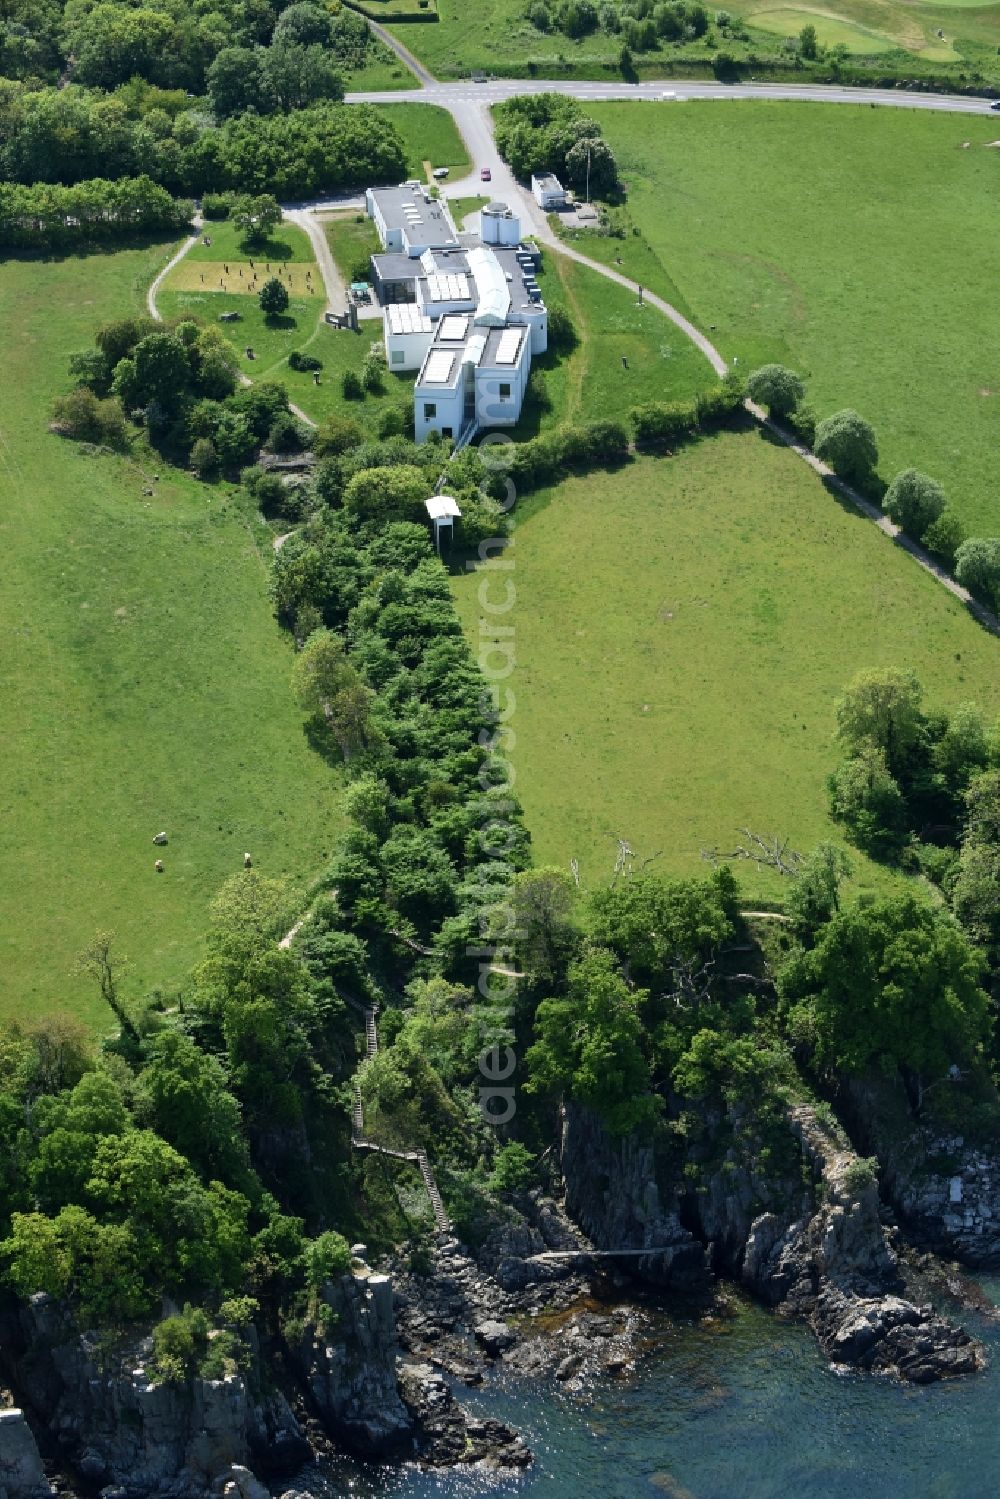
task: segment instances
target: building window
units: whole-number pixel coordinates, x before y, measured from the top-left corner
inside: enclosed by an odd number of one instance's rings
[[[436,419],[436,403],[424,403],[424,421],[430,421]]]
[[[441,436],[446,439],[451,439],[453,436],[453,428],[449,426],[443,426],[441,430]]]
[[[501,382],[499,385],[499,400],[509,400],[511,397],[511,384],[507,382]]]
[[[405,352],[402,350],[391,350],[391,363],[396,364],[403,364],[405,357]]]

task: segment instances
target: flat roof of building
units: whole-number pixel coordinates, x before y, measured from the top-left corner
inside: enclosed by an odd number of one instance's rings
[[[528,332],[527,327],[522,325],[515,325],[505,328],[491,328],[487,336],[485,349],[479,363],[480,367],[487,366],[491,368],[511,369],[519,363],[524,342]]]
[[[369,257],[379,279],[384,282],[403,281],[414,281],[420,273],[420,261],[402,252],[382,252]]]
[[[532,174],[532,185],[537,186],[546,190],[557,191],[563,191],[561,183],[553,173]]]
[[[431,349],[426,358],[417,383],[421,385],[451,385],[455,368],[459,361],[459,351],[436,346]]]
[[[528,281],[534,281],[535,269],[533,265],[525,267],[518,258],[518,250],[513,247],[494,247],[493,253],[505,276],[511,309],[522,312],[532,309],[536,310],[545,307],[543,302],[532,298],[528,289]]]
[[[427,333],[432,331],[433,325],[430,319],[415,303],[390,303],[385,310],[389,333],[397,334]]]
[[[404,229],[409,240],[432,246],[446,247],[457,244],[456,231],[447,209],[441,201],[430,198],[419,185],[370,190],[387,229]]]
[[[436,337],[436,341],[463,342],[467,337],[470,321],[470,315],[466,313],[459,314],[449,314],[442,317],[438,326]]]

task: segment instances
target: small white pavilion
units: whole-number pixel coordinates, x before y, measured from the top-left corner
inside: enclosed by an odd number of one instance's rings
[[[438,555],[441,554],[441,530],[447,527],[449,534],[449,545],[453,537],[454,520],[461,517],[461,511],[455,499],[450,495],[440,494],[431,497],[425,501],[425,507],[433,526],[435,544]]]

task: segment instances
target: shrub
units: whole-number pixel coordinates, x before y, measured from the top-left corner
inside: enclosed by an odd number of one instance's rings
[[[350,1269],[351,1261],[350,1247],[342,1235],[334,1231],[327,1231],[306,1246],[305,1256],[307,1283],[312,1290],[319,1291],[325,1282],[335,1276],[344,1274]]]
[[[318,358],[296,350],[288,355],[288,365],[292,370],[303,372],[317,371],[323,369],[323,362]]]
[[[853,1193],[859,1193],[877,1185],[878,1175],[878,1162],[877,1157],[857,1157],[851,1161],[844,1174],[844,1185]]]
[[[214,443],[208,437],[203,437],[196,440],[191,450],[190,459],[191,466],[199,477],[203,478],[217,467],[218,457]]]
[[[817,456],[829,464],[835,474],[848,481],[862,481],[873,473],[878,457],[877,444],[873,428],[856,411],[845,409],[820,422],[816,431],[815,451]]]
[[[697,421],[703,430],[709,431],[729,424],[741,410],[746,388],[741,378],[734,373],[730,373],[715,386],[698,393],[694,402]]]
[[[628,456],[629,442],[628,433],[623,423],[611,420],[597,420],[588,424],[584,428],[591,458],[606,463],[622,462]]]
[[[193,1374],[207,1350],[210,1324],[207,1316],[201,1309],[186,1305],[182,1314],[164,1320],[154,1328],[152,1370],[155,1377],[163,1381],[178,1382]]]
[[[556,306],[548,311],[548,343],[551,348],[563,352],[571,351],[578,342],[578,336],[570,314],[565,308]]]
[[[314,442],[314,447],[317,455],[322,458],[340,455],[361,444],[364,440],[364,432],[360,425],[351,418],[338,415],[331,415],[321,424]],[[346,387],[343,393],[347,394]]]
[[[698,423],[693,402],[671,402],[667,403],[650,403],[633,409],[629,414],[637,442],[658,445],[671,445],[682,441],[692,433]]]
[[[785,419],[796,410],[805,393],[804,382],[795,372],[779,364],[768,364],[752,372],[747,381],[747,393],[751,400],[766,408],[771,416],[777,419]]]
[[[218,221],[228,219],[231,209],[231,197],[227,194],[219,194],[205,193],[202,199],[202,212],[205,219]]]
[[[81,386],[76,390],[55,400],[53,408],[53,425],[60,434],[79,440],[106,444],[113,447],[123,446],[128,435],[121,401],[116,396],[102,401],[88,388]]]
[[[534,1158],[524,1145],[517,1141],[509,1141],[498,1150],[495,1157],[493,1169],[488,1181],[489,1189],[495,1193],[505,1193],[521,1191],[531,1181]]]
[[[962,585],[995,601],[1000,597],[1000,537],[970,538],[962,542],[956,553],[956,577]]]
[[[360,400],[364,398],[364,387],[361,379],[357,372],[352,370],[346,370],[343,374],[341,384],[343,398],[350,400]]]
[[[816,430],[817,423],[815,413],[809,405],[803,405],[787,416],[787,424],[793,432],[807,446],[812,448],[815,442]]]
[[[883,500],[883,507],[888,515],[909,535],[919,540],[932,523],[937,520],[945,508],[945,497],[941,486],[933,479],[915,470],[910,469],[897,474],[890,484]]]
[[[361,378],[365,390],[377,394],[384,390],[383,379],[385,368],[385,358],[384,351],[381,345],[373,344],[365,358],[362,369]]]
[[[267,445],[273,453],[290,453],[300,451],[303,446],[303,436],[300,424],[290,412],[283,412],[278,415],[272,425],[268,434]]]
[[[954,511],[946,508],[928,527],[923,535],[923,543],[932,552],[939,557],[950,567],[954,566],[957,551],[965,539],[965,530],[962,521]]]

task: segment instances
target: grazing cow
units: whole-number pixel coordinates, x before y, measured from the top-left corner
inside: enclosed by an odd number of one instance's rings
[[[162,873],[164,870],[164,865],[162,860],[156,859],[154,866],[156,873]]]

